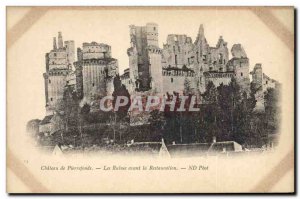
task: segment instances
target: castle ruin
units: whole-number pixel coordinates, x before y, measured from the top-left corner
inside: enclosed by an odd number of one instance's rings
[[[127,51],[129,59],[129,66],[120,77],[122,84],[125,85],[130,94],[134,95],[138,93],[152,91],[150,92],[163,95],[167,93],[171,94],[175,92],[183,94],[192,94],[199,96],[204,93],[208,82],[213,82],[216,87],[222,84],[228,85],[234,77],[242,90],[249,95],[250,89],[250,74],[252,75],[252,81],[260,92],[256,93],[257,103],[257,110],[263,110],[263,96],[268,87],[275,87],[279,83],[263,74],[261,64],[256,64],[253,71],[250,73],[249,68],[249,59],[241,44],[234,44],[231,49],[231,56],[226,42],[221,35],[215,46],[210,46],[207,41],[204,32],[204,26],[200,25],[195,42],[188,35],[169,34],[166,41],[160,49],[158,39],[158,25],[155,23],[148,23],[144,26],[140,26],[130,25],[130,46]],[[118,60],[112,57],[111,47],[106,44],[94,42],[82,44],[82,48],[77,48],[77,60],[75,60],[75,46],[74,41],[67,41],[63,42],[62,35],[59,31],[58,38],[58,43],[54,37],[53,41],[53,49],[48,53],[46,53],[46,72],[44,73],[46,105],[47,115],[51,115],[60,103],[63,97],[64,90],[66,86],[70,86],[77,91],[79,99],[90,102],[112,94],[114,90],[113,80],[119,73]]]

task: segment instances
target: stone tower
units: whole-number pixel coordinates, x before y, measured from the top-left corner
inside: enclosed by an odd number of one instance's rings
[[[158,47],[158,25],[155,23],[147,23],[146,26],[146,31],[147,45],[150,46],[154,46]]]
[[[247,55],[243,48],[241,44],[234,44],[231,50],[232,55],[232,59],[228,62],[227,66],[227,70],[232,71],[234,71],[234,76],[241,89],[241,91],[245,91],[248,95],[250,91],[250,77],[249,64],[249,60],[247,57]]]
[[[67,81],[67,77],[70,72],[75,58],[74,49],[74,41],[65,41],[65,46],[63,46],[63,41],[62,34],[60,31],[58,34],[58,43],[56,43],[56,37],[53,38],[53,48],[48,54],[47,52],[45,57],[46,61],[46,71],[43,75],[44,77],[45,91],[46,105],[46,109],[47,115],[53,114],[53,111],[60,108],[58,107],[62,105],[61,103],[63,98],[64,89],[66,85]]]
[[[133,83],[134,89],[140,91],[146,91],[151,89],[152,80],[151,73],[151,69],[153,73],[158,70],[153,68],[158,64],[153,64],[158,62],[159,56],[154,55],[161,52],[158,46],[158,25],[154,23],[147,23],[146,26],[140,26],[130,25],[130,41],[131,47],[127,51],[129,58],[130,77]],[[150,53],[153,61],[152,66],[150,66]]]
[[[195,53],[194,57],[195,57],[194,61],[196,65],[195,67],[197,72],[198,69],[199,70],[200,70],[201,66],[204,71],[208,71],[209,53],[210,49],[204,34],[204,28],[202,23],[199,28],[198,33],[196,39],[194,43],[194,47],[193,52]]]
[[[263,75],[262,66],[260,63],[256,63],[253,70],[251,73],[252,77],[252,83],[254,86],[255,91],[256,91],[255,95],[256,101],[257,99],[255,110],[258,111],[264,111],[264,97],[263,80]]]
[[[148,46],[148,50],[149,64],[149,76],[151,77],[150,81],[151,81],[150,85],[150,89],[156,90],[158,92],[162,92],[162,88],[163,84],[162,79],[162,73],[161,60],[161,56],[162,50],[155,46]]]
[[[281,87],[280,86],[279,82],[269,77],[265,74],[263,72],[262,68],[262,64],[258,63],[254,66],[254,67],[253,71],[251,71],[252,79],[252,84],[255,90],[255,97],[257,101],[256,104],[255,110],[260,112],[261,111],[265,111],[265,101],[264,97],[266,93],[267,93],[269,88],[275,89],[279,89]]]
[[[111,87],[111,81],[108,82],[108,80],[112,80],[118,73],[118,64],[117,60],[111,57],[111,47],[106,44],[94,42],[89,43],[83,43],[82,49],[78,48],[77,51],[78,61],[74,63],[76,70],[76,75],[77,91],[80,98],[85,98],[89,102],[107,95],[113,92],[113,87]]]

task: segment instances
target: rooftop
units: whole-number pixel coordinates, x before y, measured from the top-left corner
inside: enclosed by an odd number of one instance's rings
[[[46,124],[50,123],[51,119],[52,119],[53,115],[48,115],[47,117],[46,115],[40,123],[40,125]]]

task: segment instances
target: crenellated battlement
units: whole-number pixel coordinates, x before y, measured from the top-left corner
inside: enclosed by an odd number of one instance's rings
[[[79,61],[75,62],[74,65],[77,66],[85,66],[90,65],[105,66],[110,63],[118,60],[114,59],[115,58],[107,58],[105,59],[86,59]]]
[[[178,68],[174,67],[170,67],[168,68],[163,68],[162,73],[163,76],[177,76],[190,77],[194,77],[195,75],[195,74],[194,70],[186,68]]]
[[[157,54],[161,54],[162,53],[162,49],[159,48],[155,46],[149,46],[148,45],[147,50],[149,53]]]
[[[213,72],[207,71],[209,72],[204,72],[203,74],[205,78],[230,78],[234,77],[234,72],[217,72],[211,71]]]

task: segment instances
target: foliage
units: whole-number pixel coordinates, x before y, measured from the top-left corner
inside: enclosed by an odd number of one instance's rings
[[[123,119],[123,118],[127,116],[128,110],[131,104],[130,101],[130,95],[126,87],[121,82],[119,75],[117,75],[114,79],[113,83],[114,85],[114,90],[112,95],[114,99],[113,100],[113,107],[115,107],[117,98],[118,96],[122,96],[127,98],[129,102],[128,101],[127,105],[119,107],[117,111],[116,110],[117,117],[117,121],[119,121]]]

